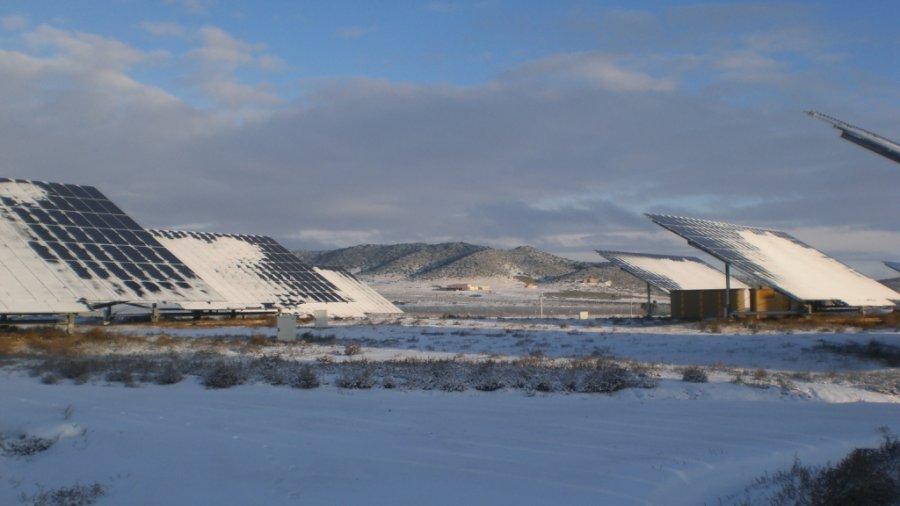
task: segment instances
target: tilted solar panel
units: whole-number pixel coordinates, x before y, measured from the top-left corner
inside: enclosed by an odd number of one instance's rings
[[[724,273],[712,267],[696,257],[647,254],[615,251],[597,250],[600,255],[606,258],[614,265],[644,281],[666,292],[678,290],[724,289],[726,286]],[[730,284],[731,288],[747,288],[746,284],[732,277]]]
[[[900,272],[900,262],[896,262],[886,261],[883,263],[890,268],[896,271]]]
[[[338,311],[345,311],[351,315],[368,314],[401,314],[402,311],[380,294],[357,277],[343,269],[332,267],[321,267],[317,266],[312,268],[339,288],[341,294],[349,301],[346,308],[333,308],[323,307],[331,312]]]
[[[229,300],[234,309],[265,308],[300,314],[311,313],[312,309],[344,307],[349,301],[337,286],[305,263],[273,239],[265,236],[168,230],[149,230],[152,235],[195,271],[198,275]]]
[[[221,296],[211,289],[190,269],[168,251],[145,230],[94,187],[4,178],[0,178],[0,303],[0,313],[58,313],[83,311],[97,305],[119,302],[146,304],[155,303],[189,309],[209,308],[222,300]]]
[[[784,232],[695,218],[647,214],[652,221],[686,239],[690,245],[696,247],[770,286],[798,300],[805,301],[841,301],[850,306],[892,306],[900,298],[900,294],[841,263]]]
[[[816,111],[806,111],[809,116],[825,121],[841,132],[841,138],[845,139],[895,162],[900,163],[900,144],[897,143],[878,134],[850,124],[835,118]]]

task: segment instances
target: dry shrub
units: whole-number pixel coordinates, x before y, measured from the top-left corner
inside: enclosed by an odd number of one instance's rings
[[[708,376],[706,372],[703,368],[696,366],[690,366],[684,368],[682,372],[682,380],[686,382],[697,383],[708,383]]]
[[[45,451],[51,447],[57,442],[57,438],[44,438],[22,434],[17,437],[9,438],[5,438],[0,435],[0,450],[3,454],[11,456],[30,456]]]
[[[357,355],[361,354],[362,348],[358,343],[347,343],[344,348],[344,355],[349,356]]]
[[[274,344],[274,341],[268,337],[262,334],[255,334],[250,337],[249,342],[251,346],[259,347],[270,346]]]
[[[244,381],[242,368],[238,363],[220,362],[213,367],[203,378],[203,385],[208,388],[213,389],[226,389],[240,384]]]
[[[33,496],[28,496],[23,493],[20,498],[22,503],[28,503],[34,506],[88,506],[94,503],[106,493],[106,489],[98,483],[94,483],[90,485],[82,485],[78,484],[68,487],[62,487],[54,490],[46,491],[42,490]]]
[[[155,378],[155,383],[161,385],[167,385],[179,383],[183,378],[182,374],[172,361],[171,361],[164,364]]]
[[[320,386],[320,382],[314,370],[310,366],[306,365],[298,369],[296,373],[290,380],[290,384],[293,388],[306,389],[313,389]]]
[[[154,325],[155,327],[170,328],[192,328],[196,327],[205,328],[228,327],[274,327],[276,324],[276,316],[251,316],[249,317],[237,317],[233,318],[227,317],[212,317],[196,319],[172,319],[162,320]],[[146,325],[146,322],[141,322],[140,325]]]
[[[365,363],[357,364],[347,365],[341,372],[335,381],[335,385],[341,388],[348,389],[370,389],[374,385],[373,372],[371,367]]]

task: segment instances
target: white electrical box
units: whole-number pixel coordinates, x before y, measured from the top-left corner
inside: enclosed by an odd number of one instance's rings
[[[315,328],[326,328],[328,325],[328,314],[327,310],[313,310],[314,324]]]
[[[280,341],[291,341],[296,339],[296,332],[297,324],[295,315],[277,315],[277,339]]]
[[[582,311],[580,312],[579,313],[579,320],[588,320],[589,318],[589,312],[587,311]]]

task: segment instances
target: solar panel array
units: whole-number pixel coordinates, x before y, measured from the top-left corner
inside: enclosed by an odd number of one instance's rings
[[[266,236],[166,230],[150,230],[151,234],[177,257],[193,269],[216,290],[224,295],[234,309],[248,309],[255,308],[280,309],[286,312],[308,313],[312,304],[322,304],[324,308],[349,302],[335,285],[313,269],[273,239]]]
[[[0,179],[0,311],[6,313],[43,313],[84,311],[96,304],[119,302],[172,304],[184,308],[210,308],[223,301],[221,297],[151,235],[94,187],[4,178]]]
[[[900,294],[876,281],[860,274],[844,264],[781,231],[758,228],[700,219],[665,215],[647,214],[649,218],[659,225],[686,239],[688,243],[725,262],[768,285],[798,300],[805,301],[840,301],[850,306],[892,306],[896,300],[900,300]]]
[[[724,289],[726,286],[724,273],[712,267],[696,257],[664,255],[601,250],[596,250],[600,255],[608,259],[612,264],[657,288],[667,292],[674,290]],[[747,288],[747,285],[736,279],[731,278],[731,288]]]
[[[900,262],[896,262],[886,261],[883,263],[890,268],[896,271],[900,272]]]

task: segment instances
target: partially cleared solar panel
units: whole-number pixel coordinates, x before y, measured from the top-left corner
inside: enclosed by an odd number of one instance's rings
[[[273,239],[265,236],[165,230],[150,230],[152,235],[195,271],[198,275],[226,297],[233,309],[275,309],[298,314],[308,314],[313,304],[344,304],[348,302],[335,285],[310,267]]]
[[[900,272],[900,262],[898,262],[884,261],[885,265],[894,270]]]
[[[322,307],[337,316],[341,316],[340,312],[346,312],[348,316],[352,316],[372,314],[400,314],[402,311],[376,291],[354,275],[343,269],[332,267],[317,267],[312,268],[318,273],[335,285],[348,302],[346,308],[334,307]]]
[[[0,178],[0,310],[4,313],[58,313],[83,311],[95,306],[118,302],[170,305],[189,309],[208,308],[222,298],[198,278],[196,274],[168,251],[148,233],[94,187],[86,186]]]
[[[770,286],[798,300],[805,301],[841,301],[850,306],[890,306],[900,298],[900,294],[841,263],[784,232],[700,219],[663,215],[647,214],[649,218],[661,226],[685,238],[690,244],[723,261],[730,263],[736,268]]]
[[[679,290],[725,289],[725,273],[715,269],[698,258],[687,256],[676,256],[597,250],[599,254],[606,258],[614,265],[644,281],[666,292]],[[747,285],[736,279],[732,278],[730,284],[731,288],[747,288]]]

